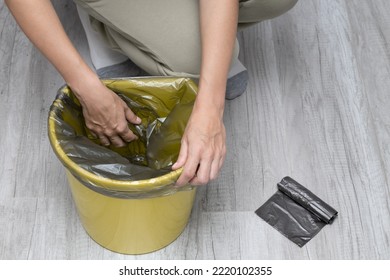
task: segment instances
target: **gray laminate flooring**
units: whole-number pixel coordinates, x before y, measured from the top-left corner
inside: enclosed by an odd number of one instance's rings
[[[388,0],[339,0],[319,1],[300,0],[295,8],[283,16],[251,27],[239,33],[242,60],[249,70],[250,78],[248,90],[243,96],[227,103],[224,117],[228,136],[228,155],[219,179],[199,189],[189,224],[181,236],[172,244],[157,252],[139,256],[127,256],[111,252],[94,243],[83,230],[69,192],[63,168],[52,151],[48,141],[46,123],[49,107],[58,89],[64,82],[55,70],[31,44],[18,27],[1,0],[0,9],[0,259],[390,259],[390,4]],[[339,216],[331,226],[327,226],[303,248],[296,246],[255,215],[254,211],[276,191],[276,184],[284,175],[289,175],[310,189],[339,211]],[[53,1],[70,37],[85,58],[89,59],[85,38],[72,1]]]

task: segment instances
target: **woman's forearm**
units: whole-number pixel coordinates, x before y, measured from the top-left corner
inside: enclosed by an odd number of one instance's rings
[[[227,77],[230,65],[236,37],[238,14],[238,0],[200,0],[200,14],[201,30],[202,52],[202,62],[199,85],[199,102],[210,102],[223,113]]]
[[[92,70],[83,60],[67,36],[57,15],[50,1],[48,0],[4,0],[18,23],[26,35],[31,41],[55,67],[63,77],[68,84],[73,88],[75,92],[82,92],[81,88],[88,84],[98,83],[98,78]]]

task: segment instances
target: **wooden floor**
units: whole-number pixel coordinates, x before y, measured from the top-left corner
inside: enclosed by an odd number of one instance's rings
[[[390,0],[343,0],[315,1],[301,0],[293,10],[280,17],[249,28],[239,34],[242,60],[249,70],[250,78],[248,91],[242,97],[227,103],[225,113],[228,153],[225,165],[218,180],[199,190],[189,224],[183,234],[172,244],[157,252],[140,256],[127,256],[111,252],[94,243],[83,230],[69,192],[63,168],[52,151],[47,138],[46,123],[49,107],[63,81],[52,66],[36,51],[17,26],[1,0],[0,7],[0,259],[390,259]],[[286,175],[293,177],[339,211],[339,216],[332,225],[326,227],[303,248],[299,248],[255,215],[254,211],[276,191],[276,183]],[[84,57],[89,60],[86,41],[72,1],[53,1],[69,35]]]

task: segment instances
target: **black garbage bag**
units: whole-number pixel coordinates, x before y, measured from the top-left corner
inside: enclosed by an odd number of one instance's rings
[[[297,245],[301,247],[311,240],[326,224],[331,224],[338,214],[338,212],[325,202],[319,198],[309,190],[291,178],[285,176],[278,184],[278,191],[267,201],[259,208],[254,212],[260,217]]]
[[[56,142],[51,145],[59,145],[69,159],[86,170],[99,176],[116,180],[140,180],[154,178],[169,173],[172,165],[177,159],[180,149],[180,142],[189,117],[191,113],[197,90],[196,86],[189,78],[169,78],[163,77],[155,78],[140,78],[103,80],[104,84],[124,100],[129,107],[143,122],[139,125],[129,124],[129,128],[138,136],[138,140],[132,141],[124,147],[118,148],[113,146],[105,147],[100,144],[99,139],[95,138],[86,126],[79,101],[69,87],[65,86],[61,88],[50,110],[49,118],[53,118],[55,125]]]

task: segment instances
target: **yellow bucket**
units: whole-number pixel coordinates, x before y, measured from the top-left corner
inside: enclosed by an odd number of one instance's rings
[[[99,176],[81,167],[66,155],[58,139],[58,124],[56,120],[54,110],[50,110],[48,123],[49,139],[55,153],[66,168],[66,173],[71,191],[82,225],[91,238],[103,247],[116,252],[126,254],[143,254],[158,250],[170,244],[181,234],[188,222],[197,189],[188,185],[178,191],[172,186],[181,173],[181,169],[153,178],[133,181],[125,180],[116,180]],[[173,78],[165,78],[160,81],[171,82]],[[68,87],[63,87],[60,91],[67,93]],[[62,102],[57,98],[53,105],[57,105]]]

